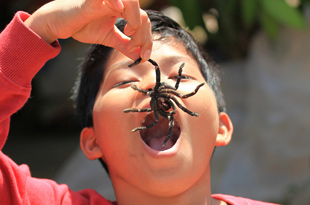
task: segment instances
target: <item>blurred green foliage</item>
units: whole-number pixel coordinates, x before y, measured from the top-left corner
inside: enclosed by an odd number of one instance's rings
[[[290,6],[283,0],[253,0],[253,4],[256,4],[258,8],[261,8],[257,11],[259,11],[257,15],[259,19],[261,24],[266,32],[267,32],[269,36],[273,38],[277,36],[279,28],[279,24],[282,24],[291,27],[295,28],[302,29],[306,28],[306,22],[301,13],[297,8],[294,8]],[[245,5],[246,1],[243,1],[243,5]],[[268,23],[272,21],[272,24]],[[245,16],[243,16],[245,20]]]
[[[206,7],[204,7],[201,1],[197,0],[170,0],[170,2],[175,6],[182,10],[183,16],[187,26],[192,30],[195,26],[200,25],[204,27],[204,22],[202,16],[203,12],[205,11]]]
[[[182,11],[185,22],[189,29],[193,29],[197,25],[202,26],[208,32],[208,38],[207,45],[215,47],[228,59],[234,59],[243,58],[247,55],[250,42],[254,34],[259,30],[263,29],[271,39],[275,39],[278,35],[281,27],[285,26],[296,29],[305,29],[307,26],[302,9],[306,4],[310,5],[310,0],[301,0],[299,5],[297,7],[293,7],[287,4],[286,0],[170,0],[171,4],[177,7]],[[213,10],[217,11],[215,15],[217,19],[219,29],[217,33],[210,33],[206,27],[203,18],[203,14],[208,14]]]

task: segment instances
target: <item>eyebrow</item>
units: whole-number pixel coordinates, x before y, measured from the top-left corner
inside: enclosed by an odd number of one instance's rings
[[[129,64],[134,62],[133,60],[129,59],[127,60],[116,63],[109,67],[108,71],[107,73],[107,69],[105,69],[104,76],[110,75],[112,73],[116,71],[121,68],[122,69],[130,69],[132,68],[128,67]]]
[[[188,62],[193,63],[191,62],[195,63],[196,61],[190,57],[189,56],[179,55],[175,55],[171,56],[167,56],[169,57],[163,59],[161,63],[164,64],[174,64],[185,61]]]
[[[159,68],[160,68],[160,64],[165,64],[172,65],[181,62],[185,61],[188,62],[192,63],[193,62],[195,63],[196,61],[190,57],[189,56],[179,55],[170,55],[172,56],[168,56],[160,60]],[[111,72],[115,72],[113,71],[118,68],[125,69],[134,69],[127,66],[135,61],[132,60],[130,59],[127,60],[123,61],[112,65],[109,69],[110,70],[109,73]]]
[[[128,66],[129,64],[135,62],[132,60],[126,60],[128,61],[124,61],[114,64],[109,68],[110,70],[121,67],[128,68],[130,68]]]

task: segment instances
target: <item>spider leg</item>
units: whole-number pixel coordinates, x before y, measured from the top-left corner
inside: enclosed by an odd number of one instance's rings
[[[181,80],[181,76],[183,69],[183,68],[185,64],[186,63],[182,63],[180,67],[179,66],[178,77],[176,84],[175,85],[175,90],[177,90],[179,86]]]
[[[172,86],[164,82],[161,82],[161,87],[159,88],[159,92],[160,91],[164,89],[170,89],[174,90],[176,89]]]
[[[194,95],[198,92],[199,88],[203,86],[204,84],[205,83],[200,83],[202,84],[199,84],[193,92],[183,95],[182,96],[181,98],[186,98],[190,97]]]
[[[154,67],[155,65],[156,77],[156,84],[154,88],[154,90],[157,90],[160,86],[161,84],[160,79],[161,81],[160,76],[160,70],[158,65],[154,60],[150,59],[148,60]],[[140,63],[143,60],[140,58],[138,59],[133,63],[129,65],[128,66],[128,67],[132,67]]]
[[[139,58],[134,62],[132,64],[128,65],[128,67],[132,67],[140,63],[141,63],[142,59],[141,57]],[[151,59],[147,60],[153,65],[158,68],[158,64],[153,60]]]
[[[169,133],[167,137],[165,139],[162,146],[163,148],[165,147],[168,140],[172,137],[174,124],[174,117],[172,113],[171,113],[168,118],[169,122],[169,130],[168,134]]]
[[[161,75],[160,70],[158,65],[154,60],[150,59],[148,61],[153,65],[155,66],[156,78],[156,84],[154,88],[154,90],[158,90],[161,85],[161,81],[160,83],[161,79],[160,80]]]
[[[169,101],[170,106],[171,105],[172,109],[173,110],[168,113],[172,114],[176,114],[177,112],[176,108],[173,102],[171,101]]]
[[[170,94],[163,93],[159,95],[167,98],[169,98],[174,102],[175,102],[177,106],[185,112],[192,116],[194,116],[198,117],[199,115],[198,113],[194,112],[191,111],[186,108],[178,101],[176,97],[171,95],[172,94]]]
[[[140,92],[145,93],[143,94],[147,94],[150,92],[148,91],[138,87],[135,85],[131,85],[131,88]]]
[[[138,59],[133,63],[129,65],[128,66],[128,67],[132,67],[140,63],[142,60],[140,57],[139,59]]]
[[[150,124],[146,126],[141,127],[137,127],[132,130],[132,132],[135,132],[139,130],[143,130],[148,129],[154,126],[158,123],[159,119],[159,115],[157,111],[155,109],[154,111],[155,121]]]
[[[173,89],[175,88],[169,89],[171,88],[166,88],[159,91],[160,94],[166,94],[171,93],[177,96],[178,97],[183,98],[184,95],[180,93],[179,93],[175,90]]]
[[[200,87],[204,85],[204,83],[202,83],[198,85],[194,91],[184,95],[180,93],[179,94],[176,90],[167,88],[163,89],[160,90],[161,95],[163,93],[170,93],[176,95],[178,97],[183,98],[187,98],[192,96],[196,94],[200,88]]]
[[[158,65],[154,60],[150,59],[148,61],[154,66],[157,68],[160,67]]]
[[[135,112],[150,112],[153,110],[150,108],[141,109],[137,108],[127,108],[123,110],[124,113]]]

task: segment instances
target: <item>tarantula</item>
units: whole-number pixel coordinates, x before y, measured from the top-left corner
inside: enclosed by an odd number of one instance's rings
[[[199,84],[194,91],[184,95],[179,93],[176,90],[178,89],[181,79],[185,77],[182,74],[182,70],[185,64],[186,63],[182,63],[179,69],[176,83],[174,87],[171,86],[164,82],[161,82],[160,75],[160,70],[158,64],[154,60],[150,59],[148,61],[155,66],[156,78],[156,83],[153,89],[145,90],[136,86],[137,85],[132,85],[131,88],[138,91],[150,96],[151,98],[150,104],[150,108],[141,109],[135,108],[128,108],[122,111],[125,113],[134,112],[149,112],[153,111],[155,117],[155,121],[148,125],[147,126],[137,127],[132,130],[132,132],[148,129],[154,126],[158,123],[159,119],[159,115],[169,120],[169,129],[168,136],[164,140],[162,147],[164,148],[167,142],[171,137],[173,133],[174,121],[174,115],[177,112],[175,104],[176,105],[185,112],[192,116],[199,117],[198,113],[189,110],[183,106],[181,104],[176,97],[182,98],[186,98],[190,97],[194,95],[198,92],[199,88],[205,84],[203,83]],[[133,63],[128,66],[132,67],[140,63],[142,59],[140,58]]]

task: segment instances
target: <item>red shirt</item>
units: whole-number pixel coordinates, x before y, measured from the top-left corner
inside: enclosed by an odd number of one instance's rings
[[[50,59],[55,57],[60,51],[60,45],[56,40],[52,45],[47,43],[22,23],[29,17],[29,14],[22,12],[18,12],[10,24],[4,30],[0,35],[0,150],[4,145],[9,132],[10,116],[22,107],[28,99],[31,89],[31,80],[44,64]],[[0,151],[0,194],[1,204],[32,204],[45,204],[49,205],[54,204],[116,204],[107,200],[95,191],[90,189],[75,192],[69,189],[67,185],[60,185],[51,180],[45,179],[38,179],[31,176],[29,169],[27,165],[18,165]],[[252,204],[256,205],[265,204],[269,204],[243,198],[220,194],[212,195],[213,198],[225,201],[229,204]]]

